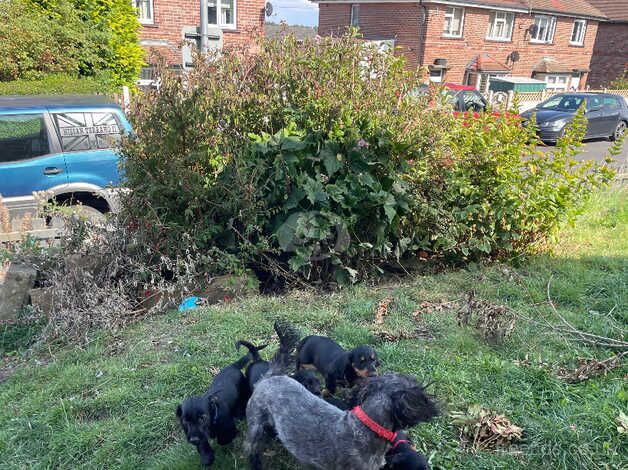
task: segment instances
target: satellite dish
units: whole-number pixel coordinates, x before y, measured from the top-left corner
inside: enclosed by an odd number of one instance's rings
[[[510,54],[510,58],[513,63],[519,61],[520,57],[520,53],[518,51],[514,51]]]
[[[267,2],[265,6],[265,12],[266,16],[270,17],[273,13],[273,7],[271,3],[269,2]]]

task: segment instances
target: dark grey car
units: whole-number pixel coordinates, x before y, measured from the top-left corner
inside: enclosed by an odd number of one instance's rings
[[[595,93],[565,93],[556,95],[531,110],[521,113],[525,125],[532,115],[536,113],[538,136],[542,141],[552,143],[557,141],[565,132],[565,128],[572,120],[575,113],[583,103],[587,103],[585,116],[588,122],[585,138],[609,138],[613,140],[620,138],[625,132],[628,125],[628,105],[625,99],[619,95]]]

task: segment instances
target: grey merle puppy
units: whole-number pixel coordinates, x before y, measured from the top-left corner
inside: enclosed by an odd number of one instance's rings
[[[280,368],[271,366],[270,374],[258,383],[248,404],[246,412],[248,427],[245,447],[253,470],[263,469],[261,455],[272,438],[276,436],[286,448],[301,464],[327,470],[378,470],[386,464],[385,456],[392,443],[380,437],[360,420],[353,411],[343,411],[310,393],[299,383],[287,376],[275,375]],[[414,377],[395,373],[386,373],[381,376],[368,378],[356,397],[363,411],[380,426],[394,432],[430,420],[438,414],[436,404]]]

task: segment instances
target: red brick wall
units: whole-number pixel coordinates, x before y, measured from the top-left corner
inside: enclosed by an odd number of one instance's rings
[[[408,67],[414,68],[418,65],[421,48],[420,15],[420,8],[418,4],[406,3],[368,4],[359,5],[359,19],[360,31],[364,38],[372,40],[389,39],[395,39],[395,46],[400,48],[399,52],[406,55]],[[351,13],[351,4],[319,4],[319,21],[318,34],[323,35],[335,35],[344,33],[350,23]]]
[[[589,81],[590,88],[603,88],[623,73],[628,66],[628,23],[603,23],[599,25],[591,63],[591,71]]]
[[[463,37],[459,39],[443,38],[443,30],[445,5],[427,5],[427,22],[424,27],[420,21],[421,12],[419,4],[404,3],[387,4],[360,4],[360,29],[366,39],[396,39],[396,43],[407,56],[409,67],[433,64],[436,58],[447,59],[449,69],[444,78],[447,82],[462,83],[467,64],[478,54],[487,53],[498,62],[506,63],[510,52],[518,51],[521,59],[514,64],[509,63],[512,75],[531,77],[534,66],[546,56],[554,58],[559,64],[576,69],[589,68],[598,22],[588,20],[584,46],[573,46],[569,44],[573,25],[573,18],[557,17],[553,44],[530,44],[525,32],[533,21],[533,15],[516,14],[511,42],[501,42],[486,40],[490,10],[471,8],[465,8]],[[319,34],[328,35],[345,30],[350,22],[350,4],[319,4]],[[585,85],[586,77],[582,77],[581,88]]]
[[[182,30],[184,26],[200,26],[200,0],[153,0],[155,25],[141,25],[140,40],[164,40],[168,42],[168,46],[145,46],[147,52],[154,50],[165,57],[171,65],[180,65],[182,61],[180,47],[182,40]],[[263,33],[264,14],[263,10],[266,0],[236,0],[236,30],[223,29],[223,36],[224,46],[228,46],[252,41],[258,35]],[[150,61],[150,53],[148,53],[146,61]]]

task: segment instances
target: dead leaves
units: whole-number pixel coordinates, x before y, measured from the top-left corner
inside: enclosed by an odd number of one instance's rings
[[[578,358],[578,367],[574,370],[570,370],[562,368],[558,372],[558,377],[570,383],[578,383],[597,376],[604,375],[621,365],[623,359],[628,353],[626,351],[615,355],[605,360],[601,361],[593,359],[588,359]]]
[[[376,308],[375,313],[374,323],[377,325],[383,325],[385,316],[388,314],[388,310],[394,299],[390,296],[387,296],[379,302]]]
[[[523,428],[512,424],[506,416],[495,414],[477,404],[469,407],[466,412],[451,412],[452,422],[460,428],[460,438],[463,446],[468,447],[475,451],[509,446],[513,443],[521,440],[523,436]]]
[[[462,326],[468,325],[472,325],[481,333],[485,340],[497,344],[501,344],[511,335],[514,330],[516,320],[515,316],[508,307],[501,305],[497,305],[485,300],[475,298],[475,292],[470,292],[466,302],[461,306],[457,316],[458,324]]]

